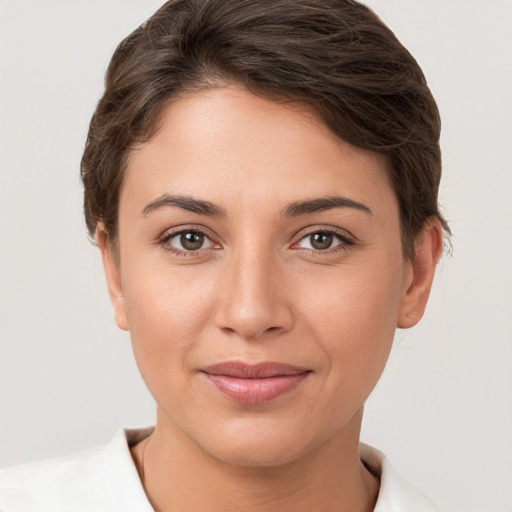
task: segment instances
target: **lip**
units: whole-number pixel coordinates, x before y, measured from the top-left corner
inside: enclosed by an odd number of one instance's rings
[[[230,361],[209,366],[201,370],[207,379],[222,393],[228,397],[240,403],[253,404],[265,403],[275,399],[295,389],[312,372],[307,369],[293,365],[274,362],[267,362],[252,364],[236,361]]]

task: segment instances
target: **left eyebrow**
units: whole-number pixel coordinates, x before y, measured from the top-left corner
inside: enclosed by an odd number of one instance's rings
[[[342,196],[327,196],[329,197],[315,198],[298,202],[293,202],[285,207],[282,213],[284,216],[293,217],[311,213],[329,210],[335,208],[352,208],[373,215],[373,213],[369,207],[364,204]]]
[[[142,211],[142,215],[145,216],[158,209],[165,207],[173,206],[202,215],[217,217],[226,217],[226,211],[220,207],[208,201],[201,200],[188,196],[176,196],[165,194],[144,206]]]

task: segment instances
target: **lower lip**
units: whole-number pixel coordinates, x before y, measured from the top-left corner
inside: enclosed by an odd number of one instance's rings
[[[257,378],[251,379],[234,377],[223,375],[205,374],[208,379],[215,385],[218,390],[228,397],[240,403],[253,404],[265,403],[275,399],[295,389],[309,374],[309,372],[305,372],[299,374],[278,376],[266,378]]]

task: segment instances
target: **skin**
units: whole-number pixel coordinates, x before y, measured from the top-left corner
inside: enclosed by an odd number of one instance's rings
[[[440,222],[430,218],[415,245],[415,262],[405,260],[401,244],[398,203],[386,173],[386,162],[376,153],[357,148],[336,138],[306,106],[273,103],[233,86],[186,95],[166,107],[158,134],[131,154],[120,196],[118,245],[114,253],[100,223],[96,232],[118,327],[130,331],[136,360],[142,375],[158,406],[155,434],[132,449],[139,472],[144,449],[144,487],[156,510],[249,511],[373,511],[379,483],[359,461],[358,444],[364,403],[383,371],[397,327],[412,327],[423,315],[442,244]],[[297,388],[265,404],[239,404],[219,392],[200,372],[205,366],[230,360],[250,362],[274,361],[300,366],[311,371]],[[290,215],[290,204],[335,196],[345,198],[365,207],[339,206]],[[169,203],[169,196],[208,201],[224,215],[198,213]],[[204,232],[204,242],[198,251],[187,251],[179,232]],[[313,244],[313,233],[333,236],[331,246],[324,250]]]

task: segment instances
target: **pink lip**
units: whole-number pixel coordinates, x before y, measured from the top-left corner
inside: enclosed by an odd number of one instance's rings
[[[210,366],[202,370],[206,377],[224,394],[238,402],[250,404],[255,404],[268,402],[296,388],[309,374],[310,370],[291,365],[272,362],[253,364],[248,364],[236,361],[231,361]]]

